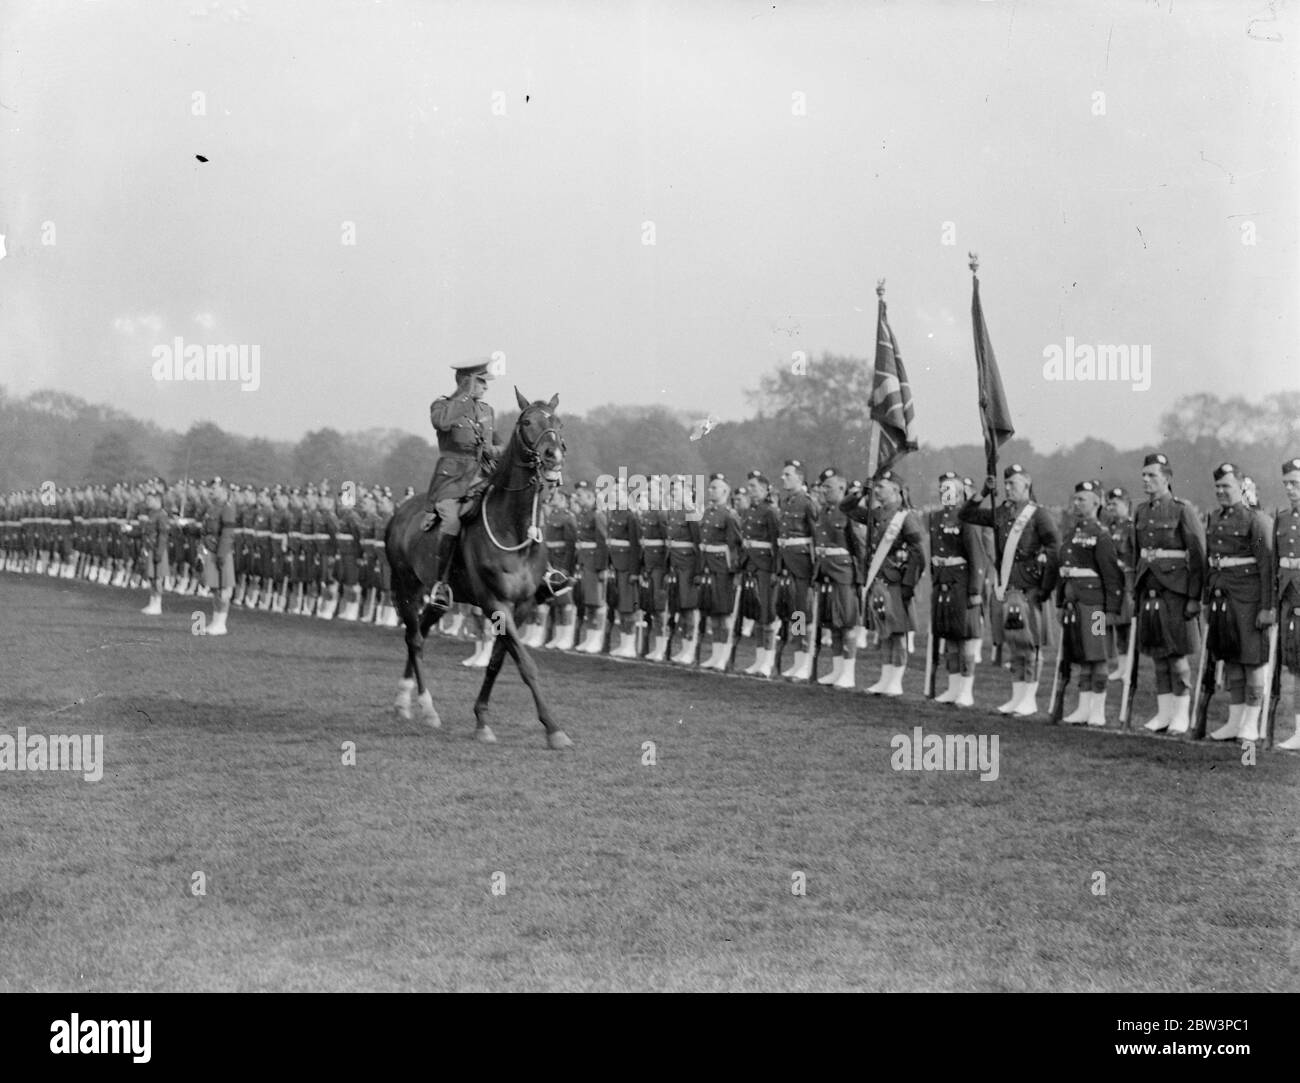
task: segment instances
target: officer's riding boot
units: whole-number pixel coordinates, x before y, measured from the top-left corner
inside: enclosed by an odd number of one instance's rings
[[[439,540],[439,548],[437,560],[438,567],[437,580],[430,592],[430,602],[447,607],[453,604],[453,595],[447,580],[456,551],[457,535],[443,534]]]
[[[434,479],[431,479],[429,490],[426,496],[425,508],[420,527],[423,532],[433,531],[438,522],[438,514],[434,499],[433,489]]]

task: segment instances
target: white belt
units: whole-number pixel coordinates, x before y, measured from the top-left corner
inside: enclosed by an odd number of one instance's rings
[[[1284,569],[1293,570],[1300,570],[1300,557],[1279,557],[1279,567]]]
[[[669,546],[673,548],[685,548],[694,549],[696,544],[696,543],[690,541],[676,540],[669,541]]]
[[[274,540],[279,540],[283,541],[288,539],[288,535],[284,533],[271,532],[270,537]]]
[[[575,544],[577,549],[596,549],[598,543],[593,541],[577,541]]]
[[[728,553],[730,547],[724,544],[703,544],[699,547],[703,553]]]
[[[1153,548],[1144,548],[1139,552],[1142,559],[1148,560],[1169,559],[1186,558],[1188,554],[1186,550],[1177,550]]]
[[[272,536],[272,532],[268,530],[253,530],[252,532],[255,537],[263,538]]]
[[[931,558],[932,565],[938,567],[951,567],[964,566],[968,563],[965,557],[957,556],[953,557],[935,556]]]
[[[546,545],[551,548],[563,548],[569,544],[566,540],[552,540],[546,542]]]
[[[641,547],[662,547],[665,543],[665,539],[644,538],[640,540]]]
[[[807,545],[811,546],[813,541],[812,537],[792,537],[790,538],[783,538],[779,539],[779,543],[782,548],[799,545],[800,546]]]
[[[817,552],[819,556],[849,556],[850,554],[847,548],[839,547],[817,547]]]
[[[1258,561],[1253,557],[1228,557],[1212,556],[1209,562],[1212,567],[1217,569],[1222,568],[1226,568],[1243,567],[1255,565]]]
[[[316,533],[308,535],[303,535],[317,541],[325,541],[329,540],[330,535],[326,533]]]
[[[771,550],[773,544],[768,541],[745,539],[743,544],[747,548],[754,548]]]
[[[1100,578],[1100,573],[1094,570],[1082,567],[1068,566],[1063,566],[1059,568],[1059,575],[1063,578]]]
[[[630,539],[607,539],[607,546],[615,548],[629,548],[632,544]]]

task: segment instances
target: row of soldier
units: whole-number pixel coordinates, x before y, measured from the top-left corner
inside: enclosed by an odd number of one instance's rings
[[[1143,499],[1133,507],[1125,490],[1081,480],[1060,523],[1034,499],[1031,476],[1016,463],[1003,472],[1004,501],[992,508],[982,500],[999,488],[993,477],[976,493],[970,480],[947,472],[938,479],[939,507],[922,522],[897,471],[883,470],[868,492],[830,467],[809,486],[799,460],[787,460],[775,486],[758,470],[734,489],[715,473],[700,507],[687,478],[668,478],[664,489],[610,494],[581,481],[573,493],[551,492],[543,530],[552,565],[572,578],[572,588],[539,607],[523,634],[529,646],[728,670],[740,638],[752,638],[755,657],[745,674],[855,688],[857,654],[871,637],[883,647],[880,677],[867,692],[900,696],[917,623],[913,596],[930,571],[930,665],[947,671],[947,687],[934,698],[968,708],[986,629],[1012,672],[1013,694],[998,710],[1023,717],[1039,713],[1040,655],[1053,609],[1061,628],[1060,694],[1076,668],[1079,695],[1066,723],[1105,725],[1108,685],[1127,676],[1138,649],[1153,661],[1159,707],[1147,730],[1187,733],[1204,605],[1205,630],[1230,700],[1227,723],[1211,737],[1256,741],[1270,660],[1295,672],[1300,664],[1300,459],[1283,464],[1283,482],[1290,504],[1272,521],[1250,506],[1250,488],[1233,463],[1214,471],[1219,512],[1202,519],[1172,492],[1173,471],[1165,455],[1153,453],[1142,466]],[[378,487],[332,496],[326,490],[227,488],[215,478],[199,490],[153,483],[131,490],[59,492],[52,507],[33,493],[10,495],[0,527],[7,567],[37,568],[42,557],[64,573],[126,584],[135,571],[153,584],[147,612],[159,612],[162,589],[195,592],[199,565],[214,596],[213,628],[221,635],[230,603],[396,626],[383,555],[383,527],[392,511],[391,495]],[[490,652],[490,628],[477,616],[479,648],[466,665],[484,665]],[[442,628],[454,636],[473,613],[459,606]],[[829,647],[831,670],[819,677],[817,661]]]
[[[214,612],[206,634],[224,635],[230,606],[398,627],[391,596],[390,570],[383,551],[384,531],[394,509],[390,488],[349,487],[332,494],[329,485],[256,487],[228,484],[218,476],[202,484],[180,482],[170,485],[157,478],[136,485],[92,486],[11,493],[0,505],[0,544],[6,568],[81,579],[108,585],[150,589],[144,614],[161,615],[163,593],[212,597]]]

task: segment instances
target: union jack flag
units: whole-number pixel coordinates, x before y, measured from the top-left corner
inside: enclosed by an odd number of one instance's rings
[[[877,344],[873,385],[870,406],[870,417],[879,426],[879,449],[876,473],[884,471],[905,454],[918,449],[911,389],[896,340],[887,320],[885,300],[879,300]]]

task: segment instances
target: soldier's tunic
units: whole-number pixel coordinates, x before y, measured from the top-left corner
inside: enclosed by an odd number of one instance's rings
[[[58,529],[57,554],[61,561],[70,561],[75,550],[74,535],[74,517],[77,513],[77,509],[74,499],[68,494],[61,494],[58,500],[56,508]]]
[[[663,616],[668,606],[666,583],[668,564],[667,530],[663,512],[657,509],[649,509],[637,513],[641,574],[648,581],[651,598],[651,608],[655,615],[655,629],[662,632]]]
[[[232,557],[236,577],[243,577],[249,575],[251,530],[251,509],[241,499],[237,501],[232,497],[231,502],[235,517],[232,533]]]
[[[711,505],[702,512],[699,524],[701,574],[711,579],[709,615],[720,617],[731,615],[735,601],[735,573],[738,568],[742,537],[739,519],[730,507]]]
[[[606,513],[607,531],[606,543],[608,550],[609,564],[614,580],[613,587],[617,612],[624,617],[629,616],[638,607],[638,581],[641,561],[640,546],[640,523],[633,510],[616,508]]]
[[[595,608],[602,607],[605,603],[600,573],[608,567],[607,526],[605,513],[595,508],[586,508],[574,512],[576,561],[579,580],[575,593],[577,605]]]
[[[354,509],[346,508],[337,515],[336,535],[337,555],[337,577],[341,584],[350,587],[358,585],[360,580],[359,558],[363,530],[359,515]]]
[[[819,507],[805,491],[784,492],[779,501],[778,592],[777,614],[784,620],[789,620],[792,612],[810,613],[813,564],[813,549]]]
[[[289,552],[290,532],[293,527],[293,514],[289,507],[272,509],[269,518],[270,544],[270,567],[268,572],[277,588],[287,579],[292,580],[291,558]]]
[[[900,528],[892,542],[874,581],[868,584],[868,603],[873,623],[881,636],[902,636],[915,628],[912,599],[925,567],[926,558],[924,537],[919,520],[913,511],[900,507],[869,506],[864,500],[850,506],[849,517],[868,526],[865,574],[870,572],[870,566],[895,517],[901,513],[903,517]]]
[[[275,545],[272,538],[272,526],[274,509],[260,502],[251,509],[251,519],[248,525],[250,533],[250,552],[249,575],[266,580],[265,586],[269,586],[275,572]]]
[[[171,533],[170,517],[164,508],[160,507],[156,509],[147,509],[142,513],[141,537],[142,562],[144,566],[144,576],[158,582],[170,575],[170,566],[168,550]]]
[[[1274,551],[1277,568],[1276,579],[1276,594],[1280,611],[1279,646],[1279,658],[1292,673],[1300,674],[1300,510],[1286,508],[1278,513],[1274,526]]]
[[[820,623],[838,632],[852,628],[860,622],[858,590],[864,574],[856,535],[852,527],[853,518],[834,504],[828,504],[820,510],[814,529],[817,589],[821,592]]]
[[[767,626],[775,620],[775,581],[780,558],[781,519],[778,510],[770,504],[762,502],[749,506],[740,516],[740,521],[743,549],[743,568],[746,575],[753,578],[757,592],[759,613],[756,619],[760,625]]]
[[[384,540],[384,519],[376,509],[363,511],[357,515],[357,526],[359,533],[360,552],[358,570],[358,581],[363,590],[380,589],[382,580],[380,565],[386,562]]]
[[[1003,640],[1023,663],[1028,653],[1037,650],[1044,641],[1043,603],[1056,585],[1060,539],[1058,530],[1046,509],[1036,505],[1018,540],[1002,602]],[[1025,506],[1004,501],[993,511],[981,506],[978,497],[972,497],[959,511],[960,521],[980,526],[990,526],[994,529],[996,550],[1004,554],[1013,525]],[[1000,581],[1001,570],[994,567],[992,576]],[[1034,673],[1016,679],[1036,680]]]
[[[204,566],[203,571],[204,584],[213,591],[220,591],[234,586],[235,575],[233,557],[234,531],[236,523],[236,511],[229,501],[210,505],[204,510],[201,527]]]
[[[292,582],[297,585],[309,582],[310,566],[310,556],[307,535],[315,524],[304,504],[292,505],[288,508],[289,520],[287,562],[289,574]]]
[[[959,654],[953,647],[962,640],[982,638],[983,619],[981,605],[969,606],[969,597],[984,597],[988,575],[985,550],[981,528],[960,521],[959,506],[938,508],[929,518],[930,563],[932,583],[931,616],[933,633],[951,644],[947,653],[950,662]]]
[[[315,540],[318,548],[319,573],[318,577],[322,585],[337,581],[337,569],[339,521],[332,507],[323,505],[317,508]]]
[[[1255,627],[1260,611],[1275,610],[1275,589],[1271,530],[1264,516],[1240,503],[1212,513],[1207,534],[1208,565],[1203,601],[1207,608],[1207,646],[1217,659],[1246,666],[1260,666],[1268,661],[1268,632]]]
[[[670,509],[662,513],[671,577],[676,579],[676,586],[668,591],[668,609],[674,613],[698,609],[699,602],[697,580],[700,570],[699,547],[700,535],[699,514],[679,509]]]
[[[430,485],[427,501],[429,505],[435,505],[444,523],[457,517],[459,501],[500,453],[494,434],[494,410],[484,400],[476,400],[467,393],[458,393],[453,396],[441,396],[430,405],[430,420],[437,434],[439,456]]]
[[[1123,574],[1109,531],[1096,519],[1081,518],[1073,520],[1060,548],[1059,579],[1056,591],[1056,605],[1062,610],[1063,626],[1062,649],[1069,664],[1092,664],[1106,661],[1106,616],[1117,617],[1121,609],[1124,583]],[[1093,691],[1105,691],[1104,678],[1100,688],[1090,686]]]
[[[1187,501],[1168,495],[1149,500],[1137,506],[1134,513],[1133,546],[1137,553],[1135,576],[1135,603],[1139,649],[1156,658],[1175,658],[1192,654],[1198,649],[1199,637],[1196,621],[1185,616],[1186,603],[1200,598],[1205,582],[1205,543],[1201,525]]]
[[[573,575],[576,565],[576,522],[572,512],[567,508],[551,506],[546,509],[543,528],[548,557],[551,566],[567,575]]]

